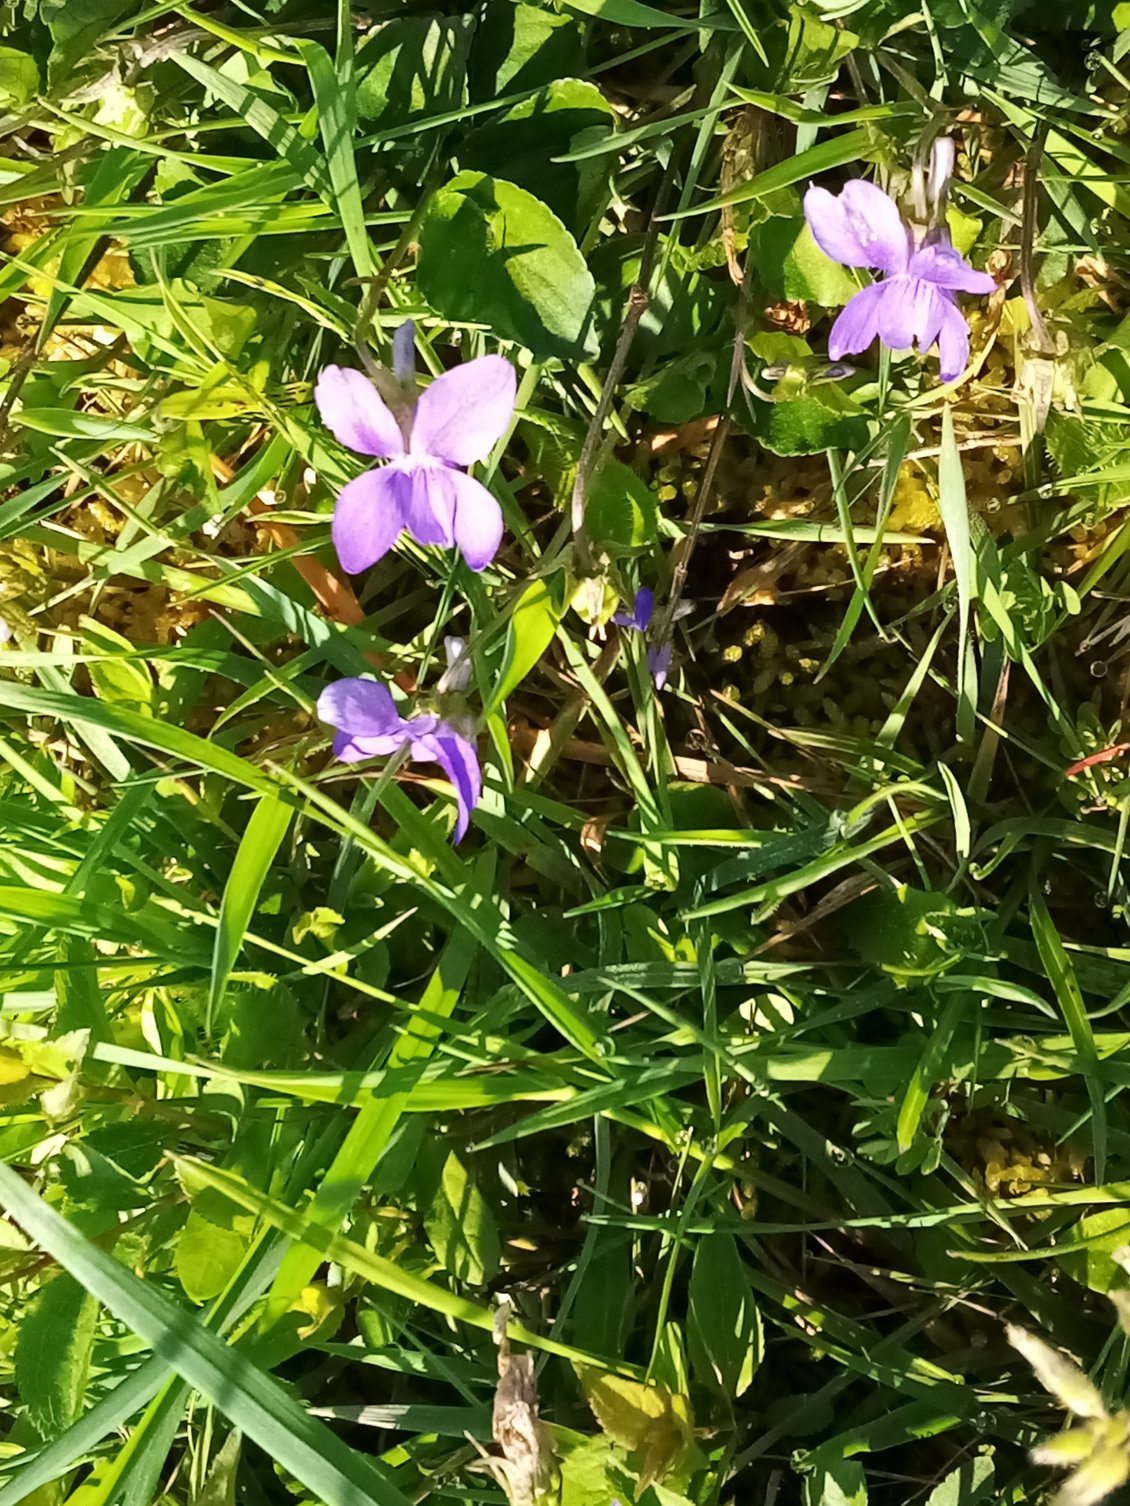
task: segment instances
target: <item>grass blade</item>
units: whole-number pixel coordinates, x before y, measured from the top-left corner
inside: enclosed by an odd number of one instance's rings
[[[977,698],[975,660],[967,650],[971,603],[976,593],[975,560],[971,541],[968,502],[963,468],[955,436],[951,404],[943,408],[941,445],[938,464],[939,508],[952,559],[958,597],[958,621],[959,631],[957,657],[958,740],[966,741],[972,736]]]
[[[293,809],[273,796],[263,796],[255,807],[242,838],[223,894],[214,945],[206,1015],[206,1034],[210,1039],[214,1017],[222,1002],[229,977],[235,965],[264,882],[290,825]]]
[[[407,1499],[372,1461],[354,1452],[272,1380],[149,1282],[138,1279],[108,1253],[94,1245],[23,1182],[11,1168],[0,1163],[0,1204],[34,1241],[145,1342],[163,1360],[300,1481],[326,1506],[407,1506]]]

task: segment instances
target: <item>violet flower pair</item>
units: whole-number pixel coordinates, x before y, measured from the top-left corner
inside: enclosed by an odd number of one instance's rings
[[[957,378],[966,366],[970,345],[969,326],[955,299],[958,292],[986,295],[996,290],[996,282],[989,273],[975,271],[953,246],[947,230],[939,224],[918,238],[889,196],[867,180],[851,180],[836,197],[821,187],[810,187],[805,196],[804,211],[812,235],[825,254],[843,266],[878,269],[883,276],[854,295],[837,318],[829,335],[828,354],[832,361],[864,351],[877,338],[895,352],[909,351],[916,344],[923,353],[937,342],[940,378],[946,383]],[[936,202],[944,199],[945,181],[931,185]]]
[[[414,376],[414,328],[409,321],[393,337],[393,371],[380,373],[381,389],[360,371],[331,365],[322,371],[313,394],[324,423],[341,443],[363,455],[388,461],[350,481],[338,495],[331,536],[345,571],[356,574],[379,561],[406,530],[419,544],[458,548],[470,569],[481,571],[494,558],[504,533],[501,509],[489,491],[463,469],[486,456],[509,426],[517,397],[514,367],[500,356],[481,357],[441,374],[417,397]],[[439,764],[453,785],[457,807],[454,841],[462,839],[482,792],[482,775],[474,739],[448,719],[424,710],[402,717],[387,686],[364,678],[346,678],[328,686],[318,700],[318,717],[336,729],[333,754],[346,763],[404,752],[412,761]],[[439,690],[464,689],[470,670],[462,642],[448,639],[448,668]]]

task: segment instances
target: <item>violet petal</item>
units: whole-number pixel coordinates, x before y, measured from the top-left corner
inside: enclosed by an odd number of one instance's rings
[[[652,646],[647,652],[647,662],[657,691],[662,691],[666,685],[673,657],[673,646],[669,641]]]
[[[614,614],[612,620],[614,624],[642,632],[646,631],[650,624],[654,609],[654,591],[646,587],[641,587],[636,592],[631,610],[622,609]]]
[[[446,478],[453,473],[442,464],[410,463],[410,488],[404,514],[405,526],[419,544],[451,547],[454,541],[453,529],[455,502]]]
[[[314,396],[322,421],[340,443],[361,454],[382,459],[404,454],[404,440],[393,414],[367,377],[361,371],[331,365],[322,370],[314,390]]]
[[[910,260],[908,271],[911,276],[921,278],[941,288],[975,294],[985,295],[996,291],[997,283],[989,273],[976,271],[947,240],[925,244]]]
[[[932,344],[941,325],[945,303],[941,292],[931,284],[919,278],[901,277],[882,282],[877,318],[879,338],[894,351],[910,350],[917,340],[923,352]]]
[[[646,631],[650,624],[653,615],[655,599],[654,591],[646,587],[641,587],[637,592],[634,600],[633,609],[635,624],[640,631]]]
[[[947,302],[943,315],[938,336],[939,366],[939,376],[943,382],[953,381],[962,374],[968,361],[970,346],[969,326],[963,314],[951,303]]]
[[[503,532],[503,520],[500,506],[493,496],[481,483],[459,470],[439,466],[429,468],[431,504],[451,520],[452,533],[448,541],[457,545],[467,564],[474,571],[481,571],[494,557],[501,543]]]
[[[454,787],[457,805],[457,817],[453,837],[454,842],[460,841],[467,830],[471,812],[479,801],[482,786],[481,771],[476,750],[472,743],[441,723],[438,733],[419,740],[420,745],[426,745],[430,758],[441,766]]]
[[[340,563],[347,573],[356,574],[374,564],[392,548],[404,527],[404,511],[410,492],[410,484],[403,470],[395,464],[368,471],[347,484],[339,494],[332,522],[332,538]]]
[[[822,188],[811,186],[804,197],[804,213],[813,236],[826,255],[845,266],[878,268],[893,276],[905,271],[910,251],[909,235],[895,202],[875,185],[865,180],[851,180],[837,197]]]
[[[836,362],[846,355],[857,354],[866,350],[878,335],[879,310],[887,285],[878,281],[861,290],[853,296],[835,320],[828,339],[828,352],[831,359]]]
[[[417,402],[410,443],[411,454],[432,456],[454,465],[465,466],[485,458],[506,429],[513,414],[516,397],[516,374],[510,362],[493,354],[473,360],[442,374],[422,393]]]
[[[394,700],[387,686],[377,681],[356,677],[347,677],[331,683],[322,690],[317,705],[317,715],[321,721],[352,736],[375,737],[404,736],[407,724],[397,711]]]
[[[365,737],[353,736],[346,732],[337,732],[333,740],[333,754],[339,760],[345,762],[355,762],[379,756],[387,756],[396,752],[404,745],[405,739],[401,737]]]

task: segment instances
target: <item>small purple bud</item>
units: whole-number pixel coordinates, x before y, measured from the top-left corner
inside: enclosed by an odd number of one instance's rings
[[[392,360],[393,372],[398,382],[406,388],[414,385],[415,371],[415,327],[413,321],[407,320],[398,327],[393,337]]]
[[[652,646],[647,653],[647,662],[657,691],[662,691],[667,683],[673,657],[673,645],[668,641]]]

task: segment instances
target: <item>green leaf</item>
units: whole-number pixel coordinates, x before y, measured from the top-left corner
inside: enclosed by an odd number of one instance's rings
[[[653,276],[648,306],[639,324],[633,357],[646,365],[667,356],[681,356],[699,348],[715,354],[730,341],[721,333],[725,307],[718,285],[696,265],[696,257],[671,236],[659,238],[658,269]],[[642,237],[621,235],[604,241],[593,253],[589,262],[598,286],[595,320],[604,353],[609,359],[618,341],[628,297],[640,274]]]
[[[719,370],[718,353],[702,350],[691,352],[661,366],[651,375],[625,389],[624,397],[629,407],[648,414],[661,423],[676,425],[689,422],[704,415],[707,410],[709,389]]]
[[[45,1285],[20,1326],[15,1362],[15,1377],[19,1395],[37,1432],[46,1443],[62,1434],[80,1415],[88,1378],[99,1303],[75,1280],[65,1273],[54,1277]]]
[[[450,1152],[444,1164],[439,1187],[424,1220],[426,1232],[437,1257],[449,1273],[461,1282],[481,1287],[498,1272],[501,1250],[499,1236],[493,1215],[463,1163],[455,1153]]]
[[[417,274],[421,291],[433,308],[450,320],[487,324],[501,338],[519,341],[538,358],[594,356],[599,352],[590,323],[595,284],[573,237],[552,211],[524,189],[481,173],[462,172],[433,198],[420,230]]]
[[[317,1245],[325,1258],[360,1276],[364,1281],[411,1305],[434,1311],[488,1333],[493,1331],[494,1319],[490,1309],[410,1271],[402,1261],[394,1261],[378,1255],[357,1242],[319,1227],[302,1214],[252,1187],[242,1178],[202,1162],[176,1157],[177,1172],[185,1186],[210,1189],[284,1233],[289,1239]],[[588,1358],[578,1350],[512,1322],[507,1326],[511,1339],[574,1362]]]
[[[1070,1241],[1087,1241],[1087,1247],[1060,1255],[1058,1262],[1071,1278],[1092,1291],[1107,1293],[1115,1287],[1125,1289],[1127,1285],[1126,1273],[1113,1258],[1113,1252],[1126,1245],[1130,1239],[1130,1211],[1123,1209],[1105,1209],[1080,1219],[1070,1232]]]
[[[492,102],[505,94],[538,87],[578,75],[584,70],[584,46],[580,25],[575,16],[555,13],[541,5],[520,3],[487,6],[476,31],[470,62],[471,91],[475,101]]]
[[[1029,913],[1032,932],[1040,958],[1068,1028],[1074,1048],[1081,1061],[1092,1113],[1092,1129],[1096,1182],[1104,1181],[1107,1141],[1107,1117],[1103,1083],[1097,1071],[1098,1059],[1093,1030],[1074,967],[1049,912],[1037,882],[1033,881],[1029,889]]]
[[[927,1046],[913,1072],[904,1094],[897,1120],[896,1135],[899,1153],[906,1153],[912,1146],[933,1088],[943,1074],[947,1054],[955,1031],[965,1014],[968,1000],[964,994],[956,993],[947,1000],[936,1022]]]
[[[644,547],[655,540],[658,529],[658,502],[655,494],[637,473],[613,457],[607,457],[591,478],[585,504],[586,529],[595,544],[613,544],[632,549]]]
[[[264,882],[288,829],[293,813],[291,806],[272,796],[264,796],[256,805],[243,835],[224,891],[214,945],[207,1008],[207,1029],[210,1034],[211,1022],[222,1002],[228,979],[235,965]]]
[[[233,1429],[214,1458],[203,1488],[192,1502],[192,1506],[236,1506],[236,1491],[242,1443],[242,1436],[238,1430]]]
[[[603,1434],[585,1439],[566,1453],[560,1465],[561,1485],[561,1506],[609,1506],[612,1501],[630,1499],[626,1468],[609,1447]]]
[[[989,1455],[980,1455],[966,1460],[949,1472],[927,1497],[925,1506],[981,1506],[993,1492],[994,1461]]]
[[[846,935],[852,948],[868,962],[881,968],[901,983],[932,977],[958,962],[967,950],[983,949],[985,941],[975,909],[959,907],[950,894],[901,885],[895,887],[883,886],[853,904],[845,914]]]
[[[25,405],[14,421],[21,427],[56,437],[95,440],[116,444],[138,441],[153,442],[155,435],[153,426],[102,416],[94,413],[78,412],[68,408],[30,407]]]
[[[238,1268],[247,1251],[247,1242],[237,1231],[219,1226],[192,1209],[177,1239],[174,1268],[188,1298],[198,1304],[210,1300],[223,1291]]]
[[[839,71],[843,58],[858,46],[860,37],[841,26],[834,26],[805,6],[790,7],[787,37],[777,87],[780,92],[789,94],[802,92],[834,81]]]
[[[348,5],[338,0],[338,42],[333,61],[322,45],[306,40],[301,43],[301,51],[309,75],[328,172],[332,202],[341,221],[355,274],[361,281],[372,276],[374,267],[354,149],[357,120],[357,105],[351,12]]]
[[[383,23],[357,53],[357,111],[360,119],[385,127],[405,124],[414,118],[453,111],[465,102],[465,78],[470,31],[463,19],[456,17],[398,16]]]
[[[53,86],[67,75],[80,62],[89,57],[99,42],[122,16],[134,8],[132,0],[40,0],[39,17],[46,25],[53,43],[48,66],[49,84]]]
[[[612,25],[644,29],[689,29],[697,26],[698,21],[689,17],[675,17],[639,0],[562,0],[567,7]],[[719,29],[730,30],[735,28],[720,18],[713,18],[711,23]]]
[[[641,1483],[668,1476],[694,1447],[692,1419],[688,1399],[658,1385],[641,1383],[583,1365],[576,1365],[576,1370],[591,1410],[607,1436],[636,1456]]]
[[[536,579],[526,587],[515,606],[509,621],[502,664],[487,707],[488,714],[502,704],[537,663],[553,638],[562,615],[559,590],[544,579]]]
[[[466,134],[459,146],[459,165],[512,182],[532,193],[578,233],[583,233],[595,213],[604,205],[611,158],[604,156],[571,163],[552,160],[585,144],[591,133],[606,138],[617,120],[600,90],[592,83],[573,78],[561,78],[519,102],[488,124]]]
[[[29,102],[39,91],[39,72],[35,60],[28,54],[12,47],[0,46],[0,103],[9,108],[17,108]]]
[[[411,1087],[389,1098],[371,1097],[363,1104],[306,1211],[310,1221],[335,1232],[379,1164],[411,1099]],[[387,1059],[388,1071],[411,1069],[418,1075],[441,1038],[438,1021],[450,1016],[458,1000],[476,952],[476,940],[464,927],[454,927],[416,1010],[396,1037]],[[268,1320],[281,1318],[313,1277],[323,1257],[317,1246],[295,1244],[285,1253],[272,1286],[265,1314]],[[489,848],[482,855],[467,886],[469,901],[474,903],[491,890],[497,855]]]
[[[737,416],[744,427],[768,449],[780,456],[811,455],[832,447],[858,451],[866,443],[869,433],[868,423],[848,394],[837,391],[831,382],[809,391],[803,374],[790,372],[775,384],[773,402],[750,399],[737,407]]]
[[[135,659],[133,645],[124,636],[86,616],[79,619],[83,630],[83,647],[87,653],[112,656],[88,663],[89,678],[101,699],[140,712],[153,713],[156,686],[144,666]]]
[[[857,1460],[845,1458],[832,1450],[816,1450],[807,1458],[810,1469],[804,1480],[804,1506],[867,1506],[868,1496],[865,1473]]]
[[[790,216],[776,215],[749,229],[749,245],[760,281],[772,300],[801,300],[814,302],[826,308],[838,307],[848,301],[859,288],[859,282],[848,269],[831,260],[817,245],[803,215]]]
[[[726,1232],[701,1236],[696,1246],[689,1285],[687,1332],[689,1353],[700,1381],[729,1397],[740,1397],[748,1388],[764,1353],[761,1322],[750,1281],[735,1238]]]
[[[725,193],[691,209],[681,211],[669,217],[674,220],[715,210],[722,207],[763,199],[784,188],[816,178],[839,167],[872,160],[877,148],[873,132],[861,128],[843,133],[773,165]]]
[[[141,1280],[88,1240],[36,1194],[11,1168],[0,1162],[0,1203],[27,1234],[172,1368],[327,1506],[357,1506],[357,1501],[370,1499],[379,1506],[407,1506],[407,1499],[391,1483],[382,1467],[344,1443],[291,1395],[203,1325],[196,1316],[177,1306],[150,1281]]]

